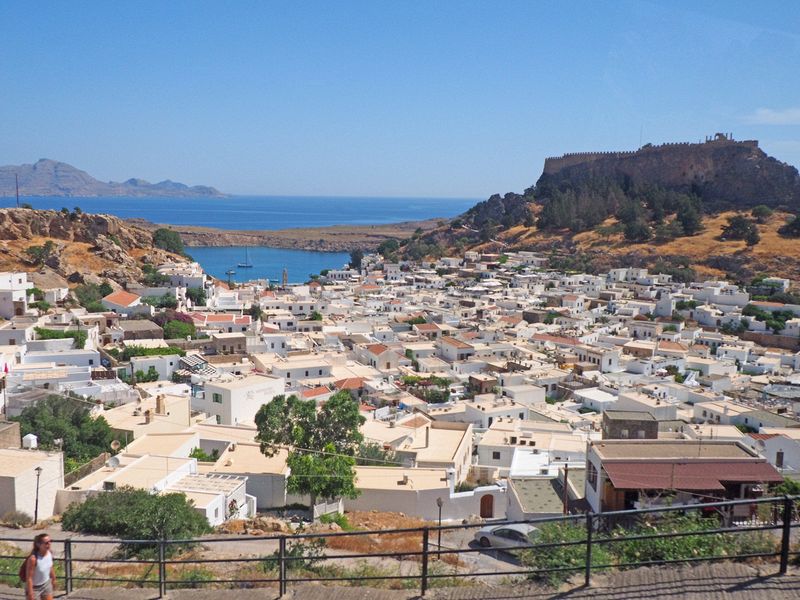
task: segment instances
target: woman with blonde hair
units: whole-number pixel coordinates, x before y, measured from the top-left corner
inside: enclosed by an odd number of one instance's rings
[[[41,533],[35,537],[31,554],[26,560],[26,579],[25,583],[26,595],[26,600],[52,600],[56,582],[53,560],[53,556],[50,550],[52,541],[48,533]]]

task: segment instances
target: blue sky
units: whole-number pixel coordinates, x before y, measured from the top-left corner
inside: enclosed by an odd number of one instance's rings
[[[767,153],[800,166],[800,2],[739,2],[432,2],[398,1],[330,2],[12,2],[0,0],[0,116],[0,164],[30,163],[42,157],[66,161],[105,181],[136,177],[212,185],[230,193],[255,194],[485,197],[494,192],[520,191],[536,182],[545,157],[573,151],[634,149],[644,142],[697,141],[717,131],[732,132],[737,139],[758,139]]]

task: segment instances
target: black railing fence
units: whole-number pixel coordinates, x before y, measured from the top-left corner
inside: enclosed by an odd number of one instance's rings
[[[791,557],[800,555],[792,543],[792,530],[797,524],[799,495],[687,505],[664,505],[644,509],[552,517],[502,523],[527,523],[548,535],[534,535],[530,544],[519,546],[501,555],[472,541],[472,532],[486,523],[369,531],[345,531],[206,538],[186,540],[119,540],[103,538],[52,538],[59,583],[68,594],[76,588],[119,584],[158,588],[160,598],[170,589],[207,586],[241,588],[275,586],[282,596],[293,582],[338,582],[347,585],[378,584],[419,589],[423,596],[432,585],[499,576],[521,576],[548,579],[582,572],[585,585],[589,585],[594,571],[662,564],[755,559],[777,560],[779,573],[786,573]],[[18,582],[17,569],[26,555],[9,549],[30,544],[30,539],[0,537],[0,582]],[[730,543],[736,536],[762,532],[759,544],[744,546]],[[682,529],[677,521],[690,515],[701,528]],[[446,541],[441,547],[434,542],[444,534]],[[481,560],[489,552],[491,560]],[[635,545],[636,551],[623,551]]]

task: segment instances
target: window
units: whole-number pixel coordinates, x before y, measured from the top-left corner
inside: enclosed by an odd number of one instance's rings
[[[628,429],[621,429],[620,433],[620,437],[625,439],[629,437],[629,433]]]
[[[212,402],[217,403],[222,403],[222,398],[221,394],[217,393],[213,393],[212,396]]]
[[[93,365],[94,364],[94,360],[93,359],[89,359],[89,365]]]
[[[322,369],[319,370],[319,375],[321,376],[323,373]]]
[[[305,372],[305,377],[308,377],[309,376],[309,372],[307,369]]]
[[[637,433],[637,438],[640,439],[644,439],[645,437],[646,432],[643,430],[638,430]]]
[[[500,460],[501,456],[501,453],[498,451],[494,451],[492,454],[492,459],[495,460]]]
[[[597,491],[597,483],[598,473],[594,463],[588,460],[586,479],[589,484],[593,490]]]
[[[516,444],[517,442],[517,437],[515,436],[511,436],[510,439],[510,444]]]
[[[524,419],[524,414],[525,413],[521,412],[519,414],[519,419]]]

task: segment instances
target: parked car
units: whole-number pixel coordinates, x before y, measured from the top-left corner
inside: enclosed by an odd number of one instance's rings
[[[474,537],[481,547],[488,548],[517,548],[526,546],[531,544],[539,530],[535,527],[531,525],[522,523],[516,524],[506,524],[486,526],[476,532]]]

